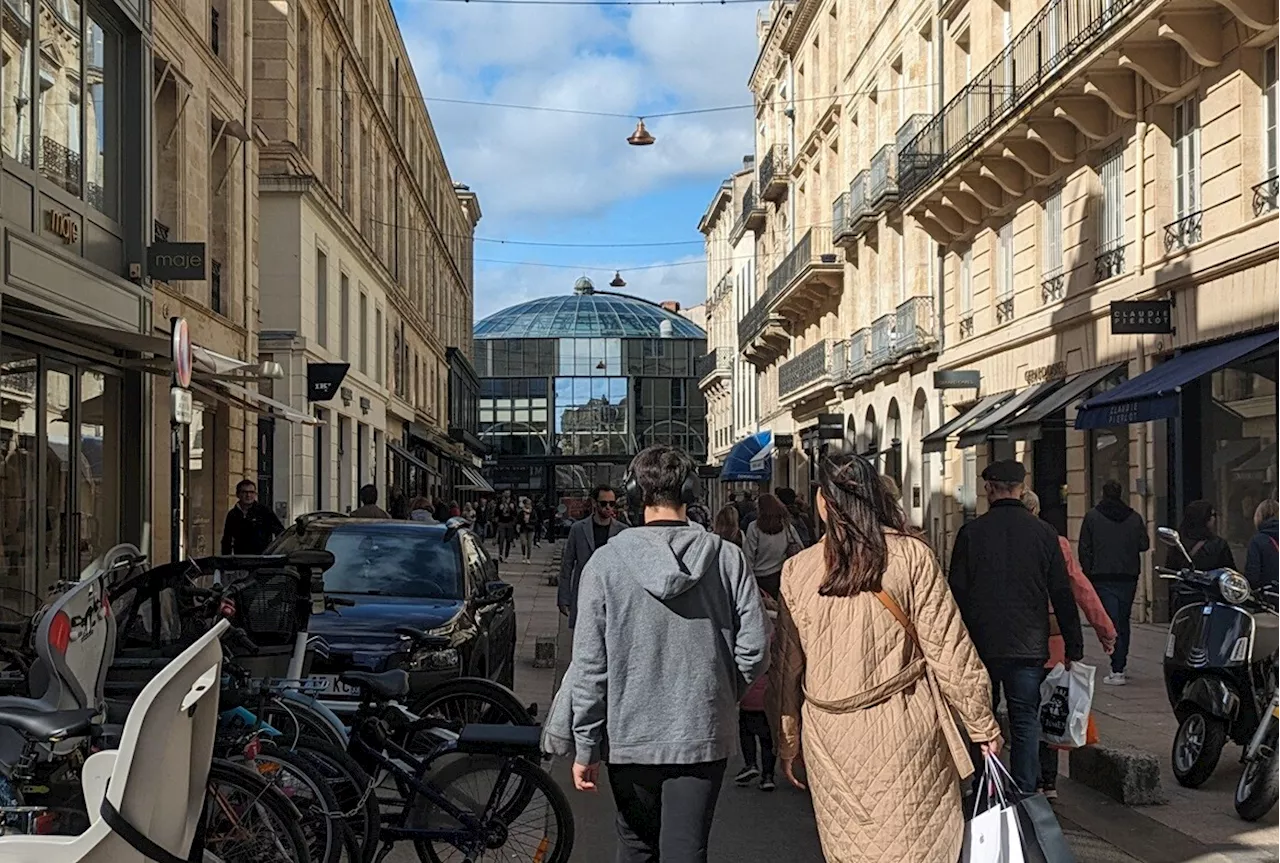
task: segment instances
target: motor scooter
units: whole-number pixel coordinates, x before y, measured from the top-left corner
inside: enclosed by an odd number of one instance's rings
[[[1242,760],[1244,767],[1234,795],[1234,803],[1238,816],[1247,821],[1257,821],[1270,812],[1280,798],[1280,774],[1277,770],[1278,731],[1280,731],[1280,689],[1274,672],[1269,677],[1270,694],[1269,703],[1260,723],[1245,748]],[[1272,583],[1256,596],[1274,614],[1280,604],[1280,587]]]
[[[1209,571],[1157,567],[1160,578],[1177,581],[1191,600],[1176,612],[1170,624],[1163,663],[1167,695],[1179,724],[1172,747],[1172,768],[1176,780],[1185,787],[1195,788],[1204,784],[1214,772],[1228,738],[1243,747],[1250,743],[1274,699],[1279,633],[1275,613],[1254,596],[1249,583],[1241,574],[1226,568]],[[1189,565],[1191,560],[1176,531],[1161,526],[1156,533],[1162,542],[1181,551]]]

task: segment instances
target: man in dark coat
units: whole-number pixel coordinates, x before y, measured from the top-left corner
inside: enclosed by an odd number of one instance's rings
[[[995,702],[1004,693],[1009,715],[1012,776],[1022,790],[1034,793],[1039,776],[1040,688],[1049,654],[1050,608],[1051,602],[1064,640],[1068,661],[1083,657],[1083,639],[1077,610],[1056,530],[1027,511],[1021,500],[1026,471],[1020,462],[1009,460],[993,462],[982,473],[990,509],[986,514],[964,525],[958,532],[950,564],[949,582],[967,629],[991,677]]]
[[[236,486],[237,503],[226,516],[220,547],[220,554],[256,555],[262,554],[271,542],[284,531],[284,527],[277,516],[266,506],[258,501],[256,485],[253,481],[244,478]]]
[[[1104,483],[1102,500],[1085,515],[1079,537],[1078,552],[1082,570],[1091,581],[1117,631],[1117,643],[1111,658],[1111,672],[1101,682],[1111,685],[1127,684],[1126,670],[1131,631],[1130,618],[1141,569],[1141,554],[1151,547],[1144,519],[1123,500],[1123,486],[1113,478]]]

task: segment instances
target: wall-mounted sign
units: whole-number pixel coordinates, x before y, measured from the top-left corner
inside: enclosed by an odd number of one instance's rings
[[[1116,334],[1172,334],[1174,330],[1172,314],[1172,302],[1168,300],[1156,300],[1154,301],[1113,301],[1110,306],[1111,320],[1111,333]]]
[[[151,278],[162,281],[188,280],[205,281],[207,267],[206,244],[199,242],[157,242],[147,248],[147,272]]]
[[[980,372],[976,370],[940,370],[934,372],[934,389],[979,389],[981,380]]]
[[[191,344],[188,324],[184,317],[172,317],[171,322],[171,349],[174,381],[175,385],[184,389],[190,386],[193,366]]]
[[[350,368],[350,363],[308,363],[307,368],[308,385],[307,396],[308,401],[330,401],[337,393]]]
[[[793,435],[787,434],[775,434],[773,437],[775,449],[791,449],[794,445],[794,439]]]
[[[1024,376],[1026,384],[1035,384],[1065,378],[1067,374],[1067,365],[1065,361],[1060,361],[1055,363],[1031,369],[1025,372]]]
[[[69,212],[58,211],[50,209],[45,211],[45,217],[46,227],[48,231],[61,239],[64,243],[69,245],[77,242],[79,233],[79,226],[75,216]]]
[[[818,415],[818,437],[823,440],[844,439],[844,415],[839,413],[826,413]]]

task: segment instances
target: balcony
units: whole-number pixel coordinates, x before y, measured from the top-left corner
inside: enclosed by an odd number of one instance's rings
[[[858,173],[851,182],[849,188],[849,210],[848,215],[849,229],[854,238],[861,235],[873,223],[874,215],[871,205],[870,180],[870,171],[864,170]]]
[[[785,197],[788,187],[788,180],[787,173],[790,167],[787,146],[783,144],[778,144],[770,147],[760,165],[759,172],[759,185],[761,198],[767,201],[776,202]]]
[[[158,220],[154,220],[153,227],[153,234],[154,242],[163,242],[168,241],[170,234],[170,227],[166,224]]]
[[[853,233],[850,218],[850,193],[846,191],[838,196],[832,204],[833,243],[838,247],[847,248],[856,238]]]
[[[824,339],[780,366],[778,377],[778,391],[779,401],[792,404],[806,398],[812,398],[833,385],[832,365],[835,343],[828,339]]]
[[[922,160],[912,153],[903,154],[908,145],[925,127],[931,119],[932,115],[921,113],[910,116],[895,135],[896,156],[897,184],[899,188],[910,188],[920,185],[915,179],[915,175],[922,171],[928,172],[932,166],[932,156]]]
[[[1125,267],[1125,244],[1122,238],[1121,240],[1103,243],[1095,259],[1095,282],[1101,282],[1122,274]]]
[[[928,353],[936,349],[938,343],[937,328],[933,297],[929,296],[910,298],[898,306],[896,312],[895,347],[895,358]]]
[[[225,314],[222,280],[222,263],[216,260],[210,260],[210,275],[209,279],[210,289],[210,309],[217,314]]]
[[[871,159],[869,197],[872,210],[882,212],[898,200],[896,149],[895,145],[889,144],[880,148]]]
[[[870,366],[872,371],[879,369],[892,363],[895,357],[895,336],[896,314],[882,315],[874,321],[871,328]]]
[[[1273,176],[1252,187],[1253,198],[1252,203],[1254,216],[1259,217],[1267,213],[1276,211],[1278,207],[1278,199],[1280,199],[1280,177]]]
[[[832,365],[832,378],[837,385],[846,385],[865,377],[871,370],[868,356],[869,340],[869,331],[864,328],[856,332],[848,339],[836,343],[834,352],[835,356]]]
[[[1164,247],[1166,254],[1185,249],[1202,242],[1202,231],[1203,213],[1198,211],[1186,215],[1165,227],[1164,232]]]
[[[1010,296],[997,301],[995,308],[995,316],[997,325],[1008,323],[1013,320],[1015,315],[1014,304],[1014,298]]]
[[[756,196],[754,183],[747,187],[743,196],[741,209],[732,231],[732,237],[735,241],[743,235],[747,230],[758,231],[764,226],[766,217],[765,209]]]
[[[718,382],[727,381],[732,367],[732,361],[734,353],[731,348],[721,346],[695,359],[695,376],[699,381],[699,387],[705,391],[715,386]]]
[[[1049,304],[1064,299],[1066,294],[1066,282],[1064,273],[1060,272],[1054,275],[1044,276],[1041,285],[1041,294],[1042,304]]]

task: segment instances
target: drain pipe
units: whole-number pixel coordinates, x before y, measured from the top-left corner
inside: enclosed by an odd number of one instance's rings
[[[1146,105],[1144,99],[1142,78],[1135,75],[1135,105],[1137,112],[1137,121],[1135,125],[1135,149],[1136,153],[1135,176],[1135,225],[1136,231],[1135,272],[1138,276],[1144,273],[1146,264],[1145,213],[1145,140],[1148,129]],[[1141,495],[1141,510],[1148,529],[1155,523],[1155,514],[1152,510],[1153,503],[1151,465],[1148,448],[1150,444],[1150,422],[1144,422],[1137,425],[1138,451],[1138,480],[1136,489]],[[1142,618],[1149,623],[1153,618],[1155,596],[1153,574],[1149,558],[1145,563],[1139,599]],[[1149,370],[1150,365],[1145,336],[1139,335],[1136,341],[1137,374],[1142,374]]]
[[[1147,109],[1143,99],[1143,85],[1141,76],[1135,75],[1135,104],[1137,111],[1137,121],[1135,125],[1135,147],[1136,151],[1135,180],[1136,184],[1135,193],[1136,209],[1135,213],[1136,237],[1135,272],[1140,276],[1145,270],[1146,247],[1145,230],[1145,139],[1147,132]]]

